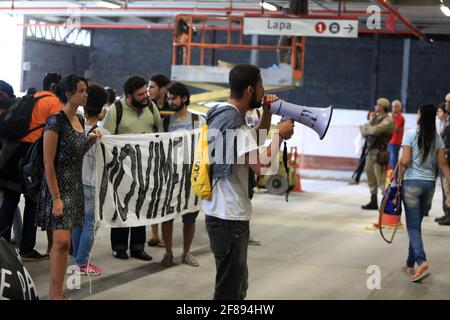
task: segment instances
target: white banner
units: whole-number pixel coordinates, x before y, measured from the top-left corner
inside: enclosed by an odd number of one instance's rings
[[[325,37],[333,37],[358,38],[358,20],[324,19],[304,19],[257,17],[244,17],[244,34],[248,35],[252,34],[259,35],[274,35],[279,36],[283,35],[290,36],[302,36]]]
[[[192,191],[190,180],[195,147],[196,142],[200,133],[200,129],[193,131],[184,131],[171,133],[128,135],[104,135],[97,144],[96,165],[96,219],[112,227],[127,227],[149,225],[169,220],[186,213],[198,211],[200,200]]]

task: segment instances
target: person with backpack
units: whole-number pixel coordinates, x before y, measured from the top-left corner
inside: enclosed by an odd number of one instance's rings
[[[400,163],[400,171],[406,170],[404,176],[402,187],[403,187],[403,201],[405,209],[406,222],[409,240],[409,249],[406,264],[401,269],[411,275],[410,279],[413,283],[419,281],[429,274],[429,267],[423,245],[422,236],[421,225],[423,218],[431,208],[435,189],[436,171],[437,164],[445,177],[446,182],[450,185],[450,170],[446,159],[444,142],[441,137],[436,131],[436,109],[434,105],[428,104],[420,106],[417,116],[417,120],[418,128],[407,131],[403,138],[402,147],[403,151]],[[414,268],[417,263],[417,269]]]
[[[2,152],[8,153],[4,148],[10,148],[11,152],[7,157],[1,170],[1,175],[6,184],[4,191],[4,199],[0,209],[0,231],[11,227],[13,222],[14,214],[23,192],[25,199],[25,206],[23,216],[23,226],[19,252],[23,260],[48,259],[49,254],[41,254],[34,249],[36,242],[36,228],[35,224],[36,212],[36,200],[33,195],[25,194],[22,185],[20,164],[19,164],[30,148],[42,135],[44,130],[44,126],[49,116],[62,110],[63,105],[54,93],[61,78],[60,74],[52,73],[47,73],[43,80],[43,91],[21,98],[4,114],[0,115],[0,130],[2,137],[7,140],[2,148]],[[5,233],[5,237],[8,241],[11,233]],[[49,249],[51,246],[51,238],[49,238]]]
[[[254,174],[261,175],[264,169],[271,167],[271,163],[263,164],[261,158],[272,158],[272,144],[274,144],[273,152],[277,153],[283,139],[289,139],[293,133],[294,124],[292,120],[283,121],[277,125],[277,130],[273,132],[271,145],[266,148],[261,147],[265,141],[258,141],[259,132],[263,130],[267,131],[271,124],[270,104],[276,101],[277,97],[273,95],[265,95],[260,71],[257,66],[243,64],[235,66],[230,72],[229,77],[230,96],[227,103],[221,104],[210,109],[207,114],[208,136],[208,147],[213,155],[211,162],[212,190],[210,198],[201,201],[201,206],[206,216],[205,221],[211,249],[215,257],[216,271],[214,300],[237,300],[246,298],[248,283],[247,253],[249,234],[249,223],[252,210],[251,201],[254,184]],[[246,111],[264,106],[260,123],[254,129],[247,126],[245,122]]]
[[[13,222],[12,231],[13,236],[11,238],[11,229],[5,230],[0,230],[0,237],[4,235],[5,233],[9,234],[10,239],[10,243],[13,245],[19,244],[22,239],[22,215],[19,208],[17,208],[14,214],[14,218]],[[0,115],[8,110],[11,106],[14,95],[14,91],[11,86],[6,82],[0,79]],[[0,180],[0,207],[3,200],[3,193],[1,179]],[[4,142],[0,139],[0,149],[1,151]]]
[[[104,128],[113,134],[135,134],[150,133],[162,131],[162,127],[160,115],[158,109],[154,103],[149,99],[147,89],[147,82],[142,76],[131,76],[124,82],[123,89],[125,96],[113,104],[107,114],[105,120]],[[146,238],[146,233],[145,226],[138,226],[140,227],[111,228],[111,245],[114,257],[120,259],[129,259],[127,252],[129,247],[131,257],[142,260],[149,261],[153,258],[144,251]]]
[[[37,225],[44,230],[52,230],[53,236],[53,246],[51,251],[50,268],[51,278],[48,298],[52,300],[57,299],[65,299],[63,293],[64,275],[66,270],[71,238],[71,230],[76,227],[82,227],[84,220],[84,200],[82,170],[83,159],[85,154],[101,134],[98,130],[88,135],[85,134],[83,117],[77,114],[77,107],[86,105],[88,84],[86,80],[76,75],[71,75],[62,79],[58,88],[58,96],[64,107],[60,112],[51,115],[46,122],[43,140],[43,153],[44,169],[39,196],[37,211]]]
[[[155,74],[151,76],[148,88],[148,93],[151,100],[155,103],[158,108],[160,112],[170,112],[171,110],[167,100],[167,89],[170,82],[169,78],[163,74]],[[149,246],[154,246],[165,247],[165,242],[160,240],[159,235],[158,228],[159,224],[152,224],[151,227],[151,237],[148,242],[147,242]]]
[[[95,195],[96,173],[96,144],[89,149],[89,151],[84,155],[82,176],[83,178],[84,202],[84,222],[82,226],[75,226],[72,230],[72,246],[73,250],[72,254],[76,261],[78,273],[82,275],[99,275],[104,271],[90,261],[90,254],[93,246],[95,234]],[[87,91],[88,96],[86,104],[84,108],[85,118],[85,124],[84,128],[86,132],[90,133],[97,129],[103,130],[97,126],[103,107],[107,101],[107,91],[101,86],[94,84],[89,84]]]
[[[192,130],[196,128],[200,128],[206,123],[205,119],[197,114],[191,113],[187,108],[190,102],[190,94],[188,88],[183,84],[179,82],[171,83],[168,89],[167,100],[172,111],[175,113],[169,117],[164,118],[163,125],[165,132],[173,132],[183,130]],[[195,224],[199,211],[182,214],[183,230],[183,253],[181,257],[181,262],[190,266],[198,267],[199,263],[195,257],[190,253],[190,249],[195,233]],[[173,265],[172,239],[173,227],[173,219],[162,223],[162,233],[166,251],[161,262],[162,266],[169,267]],[[190,179],[190,177],[185,179]]]

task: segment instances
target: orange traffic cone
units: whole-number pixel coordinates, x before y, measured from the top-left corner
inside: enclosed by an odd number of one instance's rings
[[[395,227],[398,225],[400,225],[400,222],[401,216],[399,215],[383,214],[382,222],[382,226],[389,227]],[[375,222],[373,223],[374,227],[379,228],[379,222]]]

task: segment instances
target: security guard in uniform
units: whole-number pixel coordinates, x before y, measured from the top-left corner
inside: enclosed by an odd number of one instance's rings
[[[375,112],[377,113],[377,117],[365,125],[360,127],[361,135],[367,139],[369,149],[366,160],[365,171],[367,175],[371,196],[370,202],[366,205],[362,206],[362,209],[371,210],[378,210],[377,191],[378,187],[383,193],[386,180],[386,167],[389,161],[388,143],[394,130],[393,118],[387,113],[390,103],[386,98],[381,98],[376,101]]]

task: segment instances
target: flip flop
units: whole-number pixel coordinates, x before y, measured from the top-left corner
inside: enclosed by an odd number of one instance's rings
[[[429,273],[428,268],[427,268],[421,272],[415,279],[414,277],[419,273],[417,272],[410,278],[411,282],[417,282],[422,280],[430,275],[430,271]]]
[[[413,275],[414,273],[414,268],[411,268],[407,266],[403,266],[402,265],[401,270],[406,273],[411,274]]]

